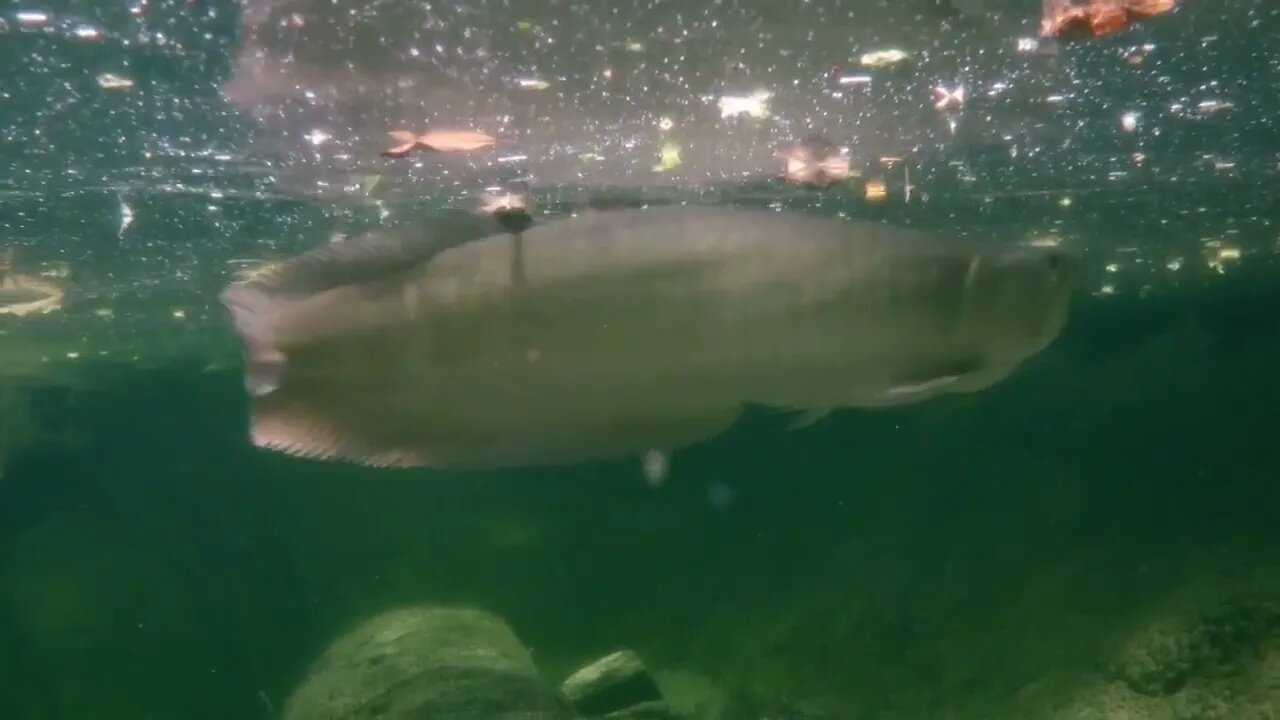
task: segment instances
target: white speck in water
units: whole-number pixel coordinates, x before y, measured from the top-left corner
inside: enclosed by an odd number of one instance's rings
[[[125,231],[132,223],[134,219],[134,213],[131,207],[120,198],[119,202],[120,218],[118,230],[118,236],[122,236]]]

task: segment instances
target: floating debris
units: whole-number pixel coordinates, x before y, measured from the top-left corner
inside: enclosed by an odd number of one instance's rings
[[[127,204],[123,198],[118,198],[120,218],[117,236],[121,237],[134,221],[135,214],[132,208]]]
[[[107,90],[125,90],[134,88],[134,81],[129,78],[111,73],[101,73],[96,79],[98,86]]]
[[[1220,240],[1210,240],[1205,242],[1205,256],[1208,267],[1219,273],[1225,272],[1225,266],[1230,263],[1237,262],[1241,259],[1242,255],[1240,248],[1235,246],[1229,245]]]
[[[659,152],[659,163],[653,169],[657,172],[662,172],[674,169],[681,165],[681,146],[673,142],[667,142],[661,148]]]
[[[958,86],[952,89],[940,84],[933,88],[933,93],[936,99],[935,104],[935,108],[940,110],[951,109],[958,109],[963,106],[965,99],[965,88],[962,86]]]
[[[770,116],[770,111],[767,102],[773,95],[772,91],[758,90],[749,94],[743,95],[724,95],[717,99],[722,119],[744,114],[748,115],[754,118],[765,118]]]
[[[32,27],[43,26],[47,24],[51,21],[51,16],[47,13],[40,11],[19,11],[16,15],[16,19],[19,25],[25,27]]]
[[[863,54],[860,59],[860,64],[867,67],[871,67],[875,68],[892,66],[910,57],[907,52],[895,48],[885,50],[875,51]]]
[[[524,90],[544,90],[550,87],[551,83],[544,79],[537,77],[520,77],[513,80],[513,83],[516,88]]]
[[[776,156],[783,162],[783,178],[788,182],[799,185],[823,187],[847,179],[850,174],[850,158],[845,148],[835,146],[824,138],[817,136],[811,136],[803,141],[778,152]]]
[[[865,199],[871,202],[880,202],[885,200],[887,196],[887,190],[886,183],[880,179],[873,179],[867,181],[865,185],[864,192]]]
[[[1052,234],[1048,235],[1041,235],[1033,237],[1027,241],[1027,245],[1032,247],[1049,248],[1056,247],[1061,244],[1061,237]]]

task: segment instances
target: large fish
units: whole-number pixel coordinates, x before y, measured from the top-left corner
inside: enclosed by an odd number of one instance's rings
[[[701,207],[598,211],[535,225],[519,236],[500,233],[441,250],[438,240],[407,241],[374,235],[317,249],[227,288],[222,297],[245,348],[253,443],[294,455],[375,465],[468,468],[527,466],[637,456],[662,469],[666,453],[716,435],[734,423],[749,403],[794,410],[813,418],[830,408],[887,406],[988,387],[1054,340],[1066,320],[1074,261],[1061,249],[973,245],[882,224],[758,210]]]

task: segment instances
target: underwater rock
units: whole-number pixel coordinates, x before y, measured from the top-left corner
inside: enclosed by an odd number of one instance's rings
[[[588,715],[602,715],[631,709],[635,706],[663,700],[660,690],[640,658],[631,650],[621,650],[597,660],[570,675],[561,686],[561,690],[578,712]],[[648,717],[643,714],[634,717]]]
[[[1275,638],[1280,627],[1280,606],[1255,602],[1231,602],[1188,618],[1177,618],[1157,624],[1138,636],[1111,666],[1112,674],[1133,692],[1146,696],[1161,697],[1172,695],[1182,690],[1196,677],[1223,678],[1246,673],[1249,665],[1257,660],[1266,644]]]
[[[542,685],[529,653],[502,619],[485,611],[462,608],[415,607],[390,611],[367,621],[334,642],[318,660],[305,680],[287,702],[284,720],[361,720],[377,718],[447,718],[457,720],[566,720],[572,714],[564,700]]]

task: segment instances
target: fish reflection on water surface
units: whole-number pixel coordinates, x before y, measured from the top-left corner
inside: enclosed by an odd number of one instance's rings
[[[486,468],[558,464],[668,452],[713,437],[735,423],[748,403],[794,410],[813,420],[832,408],[870,408],[916,402],[941,393],[978,391],[1008,376],[1022,361],[1051,344],[1066,321],[1074,262],[1062,249],[964,243],[883,224],[757,210],[690,207],[597,211],[535,225],[518,237],[501,231],[445,246],[428,225],[415,234],[380,232],[316,249],[230,286],[222,296],[244,346],[253,442],[258,446],[310,458],[344,460],[372,466]]]

